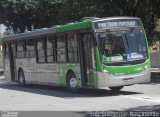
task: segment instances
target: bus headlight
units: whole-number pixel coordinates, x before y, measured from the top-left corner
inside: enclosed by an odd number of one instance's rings
[[[148,69],[149,67],[147,64],[143,69],[144,71]]]
[[[111,74],[108,70],[104,69],[103,72],[107,74]]]

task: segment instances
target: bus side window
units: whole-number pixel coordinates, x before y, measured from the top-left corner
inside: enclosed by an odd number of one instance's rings
[[[47,45],[47,49],[46,51],[47,55],[46,53],[47,58],[47,62],[55,62],[55,36],[53,35],[48,37],[47,38],[47,43],[46,41]]]
[[[41,38],[37,39],[37,45],[36,43],[37,47],[37,61],[38,63],[42,63],[46,62],[45,52],[46,48],[46,42],[45,37],[39,37]]]
[[[78,54],[78,47],[77,38],[77,34],[75,33],[68,33],[67,36],[67,40],[68,50],[68,54],[67,52],[68,56],[68,61],[71,62],[78,62],[78,57],[79,59]]]
[[[65,42],[66,40],[65,35],[58,35],[56,36],[57,42],[57,62],[66,62],[66,46]]]
[[[35,57],[35,48],[34,44],[35,46],[34,39],[28,39],[30,40],[26,40],[26,57],[33,58],[31,57]]]
[[[25,56],[25,41],[17,41],[16,45],[17,49],[16,47],[17,53],[17,58],[24,58]]]

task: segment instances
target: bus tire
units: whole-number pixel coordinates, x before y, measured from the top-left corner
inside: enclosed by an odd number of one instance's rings
[[[117,92],[121,90],[124,86],[118,86],[114,87],[110,87],[108,88],[115,92]]]
[[[25,76],[23,71],[21,69],[18,74],[18,78],[19,82],[20,85],[25,86],[26,82],[25,84]]]
[[[67,74],[67,87],[69,91],[74,93],[79,91],[78,86],[77,78],[76,77],[74,73],[72,72],[71,72]]]

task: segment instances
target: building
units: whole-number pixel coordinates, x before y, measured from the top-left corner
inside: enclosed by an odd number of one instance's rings
[[[3,35],[2,30],[2,25],[0,23],[0,39]],[[2,46],[0,42],[0,59],[2,56]]]
[[[2,36],[2,25],[0,23],[0,39]]]

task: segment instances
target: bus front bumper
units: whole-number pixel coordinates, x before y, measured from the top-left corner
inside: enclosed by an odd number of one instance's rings
[[[108,87],[124,86],[136,84],[141,83],[145,83],[150,82],[150,77],[151,75],[150,68],[146,69],[146,70],[136,74],[122,75],[118,76],[110,74],[109,74],[98,72],[98,87],[96,88],[102,89]]]

